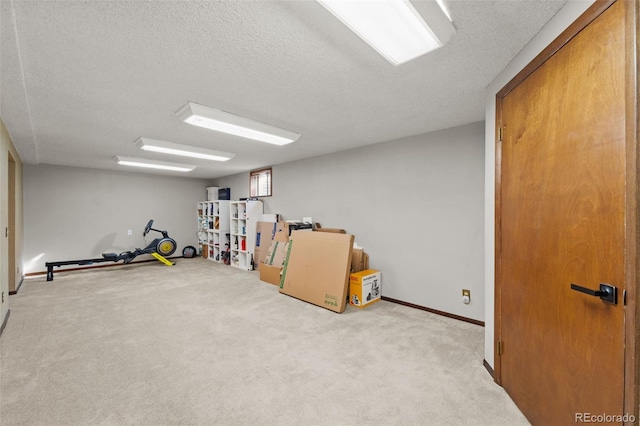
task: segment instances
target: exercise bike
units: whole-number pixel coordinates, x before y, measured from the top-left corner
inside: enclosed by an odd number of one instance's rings
[[[162,238],[156,238],[144,248],[136,248],[131,251],[126,251],[118,254],[114,253],[103,253],[101,258],[86,259],[54,262],[46,262],[47,272],[47,281],[53,281],[53,268],[66,265],[90,265],[95,263],[123,261],[124,264],[129,264],[139,255],[149,254],[156,259],[169,266],[176,264],[166,258],[174,253],[177,247],[176,241],[170,237],[166,231],[152,228],[154,220],[149,220],[144,229],[143,236],[146,236],[151,230],[161,234]]]

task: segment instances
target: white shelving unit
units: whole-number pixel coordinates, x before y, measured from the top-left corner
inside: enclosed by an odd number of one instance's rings
[[[209,247],[209,260],[220,262],[224,261],[222,254],[226,249],[226,245],[230,243],[230,201],[226,200],[212,201],[212,214],[213,228],[208,231],[211,236],[212,246]]]
[[[248,201],[231,201],[230,208],[231,265],[243,270],[252,270],[252,258],[256,242],[256,223],[262,217],[263,211],[263,205],[262,201],[256,200]]]
[[[209,233],[211,216],[209,215],[210,211],[210,206],[212,202],[205,201],[201,201],[197,203],[197,216],[198,224],[197,233],[198,237],[199,251],[203,257],[208,258],[209,252],[208,247],[210,243],[209,238]]]
[[[228,200],[221,200],[217,201],[202,201],[197,203],[198,219],[198,240],[202,257],[215,261],[222,261],[221,251],[225,250],[225,245],[229,240],[229,221],[230,217]]]

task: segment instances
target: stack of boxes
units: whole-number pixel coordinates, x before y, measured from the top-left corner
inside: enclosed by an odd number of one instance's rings
[[[347,303],[358,308],[363,308],[381,300],[381,272],[369,268],[369,257],[362,248],[354,247],[354,237],[341,229],[328,229],[320,228],[313,232],[303,232],[311,229],[298,229],[285,222],[280,221],[275,223],[261,222],[257,224],[257,240],[254,258],[257,263],[262,281],[278,286],[280,292],[339,313],[344,312]]]

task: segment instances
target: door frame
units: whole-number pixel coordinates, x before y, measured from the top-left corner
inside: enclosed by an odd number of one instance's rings
[[[16,294],[17,273],[16,266],[16,210],[16,163],[14,158],[9,151],[8,154],[8,180],[7,178],[8,186],[8,271],[8,289],[9,295]]]
[[[635,415],[636,422],[640,415],[640,311],[638,273],[640,262],[638,258],[640,238],[637,221],[640,217],[638,200],[640,184],[639,156],[638,143],[640,139],[638,120],[638,74],[640,51],[638,40],[640,35],[638,26],[640,9],[636,1],[618,0],[624,2],[626,8],[625,29],[626,57],[626,111],[625,115],[626,173],[625,268],[625,285],[626,293],[625,302],[624,399],[624,412]],[[495,317],[494,330],[494,381],[501,386],[502,378],[501,358],[499,351],[502,333],[502,314],[501,309],[502,287],[502,272],[501,268],[502,244],[501,224],[502,214],[501,188],[502,184],[502,140],[501,136],[502,120],[502,99],[507,95],[582,30],[613,4],[617,0],[597,0],[585,12],[552,42],[496,94],[496,113],[495,132],[496,138],[495,167],[495,276],[494,313]]]

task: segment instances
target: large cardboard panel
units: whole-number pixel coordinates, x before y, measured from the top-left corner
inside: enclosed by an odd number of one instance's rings
[[[280,292],[342,314],[346,308],[346,302],[351,265],[352,248],[354,240],[354,236],[350,234],[293,231],[289,240],[288,252],[283,271],[280,286]]]

